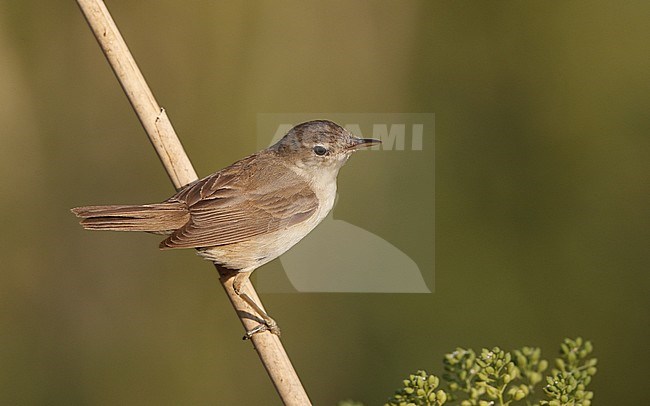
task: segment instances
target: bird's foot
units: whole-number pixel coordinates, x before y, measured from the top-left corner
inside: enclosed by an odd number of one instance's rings
[[[259,325],[248,331],[246,333],[241,339],[246,340],[251,339],[253,335],[263,332],[268,331],[276,336],[280,337],[281,333],[280,329],[276,322],[271,318],[267,316],[268,320],[264,319],[264,323],[260,323]]]
[[[237,295],[251,307],[263,321],[259,325],[247,332],[243,338],[245,340],[250,339],[253,335],[261,332],[268,331],[279,337],[281,334],[280,329],[276,321],[267,314],[262,307],[255,302],[251,297],[242,291],[243,283],[248,280],[250,273],[248,272],[241,272],[234,277],[233,284],[233,289]]]
[[[272,318],[254,301],[248,295],[244,293],[240,293],[239,297],[247,303],[250,307],[254,309],[257,314],[261,317],[263,321],[257,326],[246,333],[243,339],[249,339],[255,334],[261,332],[268,331],[275,335],[279,337],[281,334],[280,329],[276,321]]]

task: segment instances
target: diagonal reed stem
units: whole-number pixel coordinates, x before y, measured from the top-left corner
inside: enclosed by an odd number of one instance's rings
[[[103,1],[99,0],[76,0],[145,130],[176,190],[197,179],[197,175],[178,138],[164,110],[160,108],[146,82]],[[268,332],[254,334],[251,340],[278,393],[285,405],[312,405],[278,337]],[[220,276],[220,281],[247,332],[259,324],[256,318],[252,317],[245,302],[234,291],[232,285],[233,280],[232,273],[217,266]],[[252,285],[247,280],[242,290],[258,303],[262,303]]]

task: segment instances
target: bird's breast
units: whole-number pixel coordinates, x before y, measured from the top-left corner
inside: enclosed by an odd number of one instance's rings
[[[332,181],[313,183],[311,187],[318,200],[318,208],[310,217],[298,223],[271,233],[259,235],[242,242],[223,246],[211,247],[199,250],[199,254],[205,258],[223,265],[232,269],[250,271],[276,258],[285,252],[301,240],[315,228],[330,212],[335,202],[337,186],[335,177]]]

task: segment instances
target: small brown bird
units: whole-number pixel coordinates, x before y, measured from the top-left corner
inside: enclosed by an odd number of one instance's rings
[[[75,208],[71,211],[83,220],[79,221],[86,230],[141,231],[169,235],[160,244],[160,249],[195,248],[200,256],[219,265],[237,272],[233,285],[235,291],[264,319],[266,324],[246,334],[249,336],[266,328],[279,335],[277,324],[247,295],[241,292],[241,286],[255,269],[281,255],[303,238],[323,220],[332,208],[336,195],[336,180],[339,170],[354,151],[362,147],[378,144],[380,140],[356,138],[339,125],[329,121],[310,121],[294,127],[278,142],[272,146],[247,157],[215,173],[187,185],[167,200],[158,204],[89,206]]]

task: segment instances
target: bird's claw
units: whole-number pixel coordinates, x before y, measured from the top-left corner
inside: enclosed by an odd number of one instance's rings
[[[276,322],[271,319],[270,321],[266,321],[263,323],[261,323],[252,329],[246,332],[246,333],[242,338],[242,340],[247,340],[251,339],[253,335],[266,331],[276,335],[276,336],[280,337],[281,333],[280,329]]]

